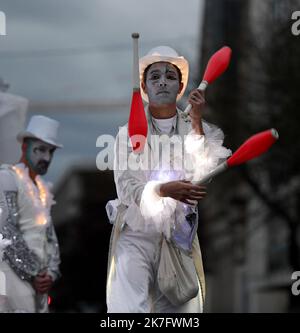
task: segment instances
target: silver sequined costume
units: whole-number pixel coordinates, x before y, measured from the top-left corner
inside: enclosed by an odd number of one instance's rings
[[[6,276],[6,293],[7,301],[6,308],[2,311],[21,312],[48,312],[47,295],[37,295],[32,286],[32,279],[41,271],[46,269],[55,281],[60,275],[59,269],[60,259],[59,248],[54,228],[50,216],[50,209],[53,202],[50,192],[44,207],[37,194],[37,188],[28,176],[28,170],[23,164],[19,164],[14,167],[9,165],[2,165],[0,168],[0,232],[4,237],[12,242],[5,250],[3,258],[3,262],[0,262],[0,271],[4,272]],[[41,214],[44,214],[46,218],[42,220],[45,223],[39,223]],[[42,182],[48,194],[47,183]]]

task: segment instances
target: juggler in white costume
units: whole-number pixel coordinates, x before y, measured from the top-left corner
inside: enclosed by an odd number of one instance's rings
[[[205,285],[201,254],[198,238],[196,233],[198,217],[197,206],[193,205],[187,205],[168,197],[160,197],[158,193],[158,187],[160,183],[174,180],[184,179],[201,178],[217,166],[220,160],[230,155],[230,151],[222,146],[224,137],[222,130],[203,122],[205,136],[194,134],[190,123],[183,120],[178,109],[174,117],[167,119],[154,119],[146,106],[148,125],[148,133],[147,142],[143,153],[139,155],[138,161],[140,168],[136,170],[131,170],[124,163],[132,151],[128,143],[127,126],[120,128],[115,145],[115,152],[114,175],[118,199],[111,201],[107,204],[107,210],[110,220],[114,225],[111,238],[108,268],[107,289],[107,302],[108,312],[149,313],[179,313],[202,312],[205,295]],[[163,236],[169,239],[177,235],[177,242],[184,247],[188,242],[191,247],[199,283],[199,292],[197,296],[180,306],[174,306],[161,292],[158,286],[157,275]],[[162,159],[163,143],[162,150],[156,140],[152,140],[153,136],[172,138],[176,136],[184,143],[184,151],[180,156],[171,156],[171,166],[180,160],[189,159],[192,164],[192,174],[183,169],[165,168]],[[150,51],[148,55],[140,60],[140,72],[142,76],[146,66],[156,62],[169,62],[177,66],[181,72],[185,89],[187,81],[188,64],[183,57],[179,57],[175,51],[167,47],[159,47]],[[181,240],[180,234],[183,230],[180,226],[185,226],[188,218],[191,228],[188,235]],[[157,166],[161,161],[162,168],[147,168],[150,159],[153,166]],[[183,94],[184,88],[179,97]]]

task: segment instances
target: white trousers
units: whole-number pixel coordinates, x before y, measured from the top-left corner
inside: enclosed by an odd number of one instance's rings
[[[154,232],[134,232],[127,224],[120,235],[116,245],[114,260],[111,265],[111,273],[108,278],[107,301],[108,313],[199,313],[203,311],[201,289],[199,286],[199,292],[197,296],[181,306],[174,306],[168,300],[159,290],[156,277],[160,258],[161,238],[161,234]]]
[[[15,312],[36,313],[34,312],[44,313],[48,312],[48,305],[47,303],[48,297],[46,294],[42,295],[36,293],[32,286],[29,282],[21,280],[10,267],[6,262],[0,262],[0,270],[3,271],[6,277],[6,298],[2,297],[2,300],[0,308],[0,312]]]

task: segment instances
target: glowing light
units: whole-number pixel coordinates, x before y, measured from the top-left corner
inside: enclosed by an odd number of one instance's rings
[[[39,180],[37,179],[36,181],[38,189],[39,189],[39,193],[40,199],[44,207],[46,207],[47,203],[47,192],[46,188],[43,183]]]
[[[52,299],[49,295],[48,297],[48,300],[47,301],[49,306],[52,302]]]
[[[48,204],[50,195],[47,188],[40,178],[37,176],[35,179],[37,187],[35,187],[33,183],[29,177],[27,173],[28,171],[24,168],[13,166],[12,168],[16,173],[17,177],[21,180],[25,182],[27,189],[28,194],[31,198],[37,210],[37,214],[35,220],[37,225],[45,225],[48,221]]]
[[[43,225],[47,223],[47,219],[43,213],[39,214],[36,218],[36,224],[41,225]]]
[[[22,180],[24,177],[23,171],[15,166],[12,167],[12,168],[16,173],[18,177]]]
[[[171,226],[173,225],[174,221],[173,215],[175,211],[176,207],[176,200],[172,198],[168,197],[161,197],[158,193],[159,186],[163,182],[159,181],[152,180],[148,181],[143,190],[140,204],[141,214],[145,219],[145,223],[151,225],[151,227],[155,227],[157,231],[162,232],[169,238],[170,234]]]
[[[180,179],[182,172],[177,170],[167,170],[163,169],[158,171],[153,171],[151,175],[150,180],[155,180],[163,182],[166,182],[174,180]]]

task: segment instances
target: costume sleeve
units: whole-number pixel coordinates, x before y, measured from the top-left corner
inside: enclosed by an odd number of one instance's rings
[[[198,135],[193,130],[189,132],[185,139],[184,145],[185,149],[185,163],[186,179],[193,181],[199,181],[210,172],[215,169],[222,160],[224,160],[231,155],[231,150],[223,147],[224,135],[222,130],[214,125],[203,122],[203,127],[205,135]]]
[[[59,266],[61,262],[60,255],[59,246],[56,234],[52,220],[47,228],[47,241],[48,267],[48,274],[52,276],[53,281],[57,280],[61,275],[59,268]]]
[[[0,225],[0,232],[4,238],[11,241],[11,244],[6,247],[5,249],[3,258],[21,279],[31,281],[32,277],[36,276],[40,269],[40,263],[36,254],[30,250],[26,242],[23,238],[18,226],[18,219],[17,192],[17,188],[13,177],[7,170],[0,170],[0,196],[1,200],[0,202],[1,206]]]
[[[131,170],[130,166],[130,162],[128,159],[129,154],[132,154],[132,149],[128,146],[128,142],[127,127],[121,127],[116,139],[115,149],[114,150],[115,157],[114,158],[114,176],[118,197],[121,202],[129,207],[133,203],[139,206],[140,204],[142,193],[147,182],[146,172],[142,170]]]

